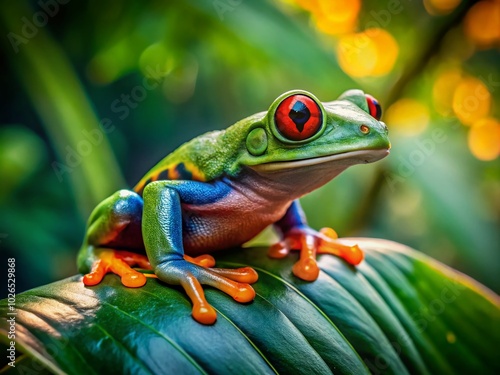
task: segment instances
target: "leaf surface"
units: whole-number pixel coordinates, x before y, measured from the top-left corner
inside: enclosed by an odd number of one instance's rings
[[[216,254],[219,267],[253,266],[259,273],[259,281],[254,285],[257,295],[251,304],[239,304],[218,290],[206,288],[207,299],[218,312],[218,321],[212,326],[203,326],[190,318],[191,304],[182,289],[164,284],[150,278],[144,288],[132,289],[123,287],[116,275],[109,275],[96,287],[84,287],[80,275],[19,294],[16,298],[16,347],[19,355],[16,368],[6,367],[6,373],[45,369],[51,372],[78,374],[121,373],[147,374],[168,373],[211,374],[271,374],[275,373],[314,374],[374,374],[500,373],[500,366],[496,358],[496,349],[500,339],[499,327],[500,319],[499,297],[471,279],[402,245],[383,240],[363,239],[343,239],[347,243],[359,243],[366,253],[366,260],[355,269],[336,257],[325,255],[319,257],[321,272],[317,281],[310,283],[299,280],[291,274],[291,268],[297,257],[296,253],[282,260],[268,259],[265,248],[248,248]],[[9,347],[8,322],[3,318],[0,323],[2,346]],[[8,300],[1,300],[0,315],[8,318]]]

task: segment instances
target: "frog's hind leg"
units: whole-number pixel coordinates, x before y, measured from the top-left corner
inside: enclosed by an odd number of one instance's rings
[[[99,284],[107,273],[114,273],[121,277],[122,284],[128,287],[142,287],[146,282],[146,277],[157,277],[153,274],[144,274],[133,269],[135,266],[148,270],[152,269],[146,254],[123,250],[117,250],[123,248],[144,251],[144,247],[141,230],[143,206],[143,199],[137,194],[128,190],[120,190],[99,204],[94,210],[89,218],[86,235],[78,257],[79,271],[85,274],[83,281],[85,285],[90,286]],[[193,258],[185,255],[185,261],[207,268],[215,266],[215,259],[209,255],[204,255]]]
[[[141,232],[141,222],[143,207],[143,199],[137,194],[128,190],[120,190],[99,204],[92,213],[88,222],[86,236],[78,257],[78,264],[80,272],[85,273],[83,280],[84,284],[90,286],[99,284],[107,273],[111,272],[120,276],[123,285],[130,287],[140,287],[146,283],[146,275],[131,268],[135,266],[146,269],[152,269],[146,255],[129,251],[116,249],[114,247],[138,250],[144,250]]]

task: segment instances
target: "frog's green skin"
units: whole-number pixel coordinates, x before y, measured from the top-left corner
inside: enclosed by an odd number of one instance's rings
[[[298,90],[285,93],[275,100],[267,112],[258,113],[238,122],[225,130],[208,133],[188,142],[162,160],[131,190],[121,190],[99,204],[90,217],[86,236],[78,258],[79,270],[84,273],[90,272],[83,281],[88,285],[95,285],[109,269],[121,276],[125,286],[141,286],[146,280],[128,267],[136,263],[143,268],[148,266],[144,259],[133,254],[145,252],[157,277],[165,283],[182,285],[193,301],[193,316],[200,322],[209,324],[215,322],[215,313],[204,299],[200,284],[208,284],[223,290],[242,302],[253,299],[253,290],[245,282],[256,282],[256,274],[249,268],[233,271],[203,267],[211,264],[209,258],[186,261],[184,255],[197,255],[240,245],[249,240],[272,223],[285,240],[288,236],[296,242],[311,236],[325,242],[334,241],[308,228],[297,198],[325,184],[351,165],[376,161],[388,155],[390,145],[385,124],[370,115],[374,108],[363,92],[356,90],[347,91],[336,101],[321,103],[310,93]],[[314,101],[319,109],[319,130],[306,139],[290,140],[277,127],[277,112],[281,103],[294,95],[302,95]],[[308,262],[314,262],[315,249],[302,249],[310,254]],[[281,248],[288,247],[292,242],[282,242]],[[307,270],[310,264],[301,264]]]

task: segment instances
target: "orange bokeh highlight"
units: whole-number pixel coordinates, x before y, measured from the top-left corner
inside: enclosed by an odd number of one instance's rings
[[[500,121],[491,117],[487,117],[474,122],[469,132],[468,139],[468,145],[471,152],[478,159],[485,161],[490,161],[496,159],[500,154]]]
[[[440,74],[434,83],[432,93],[434,106],[436,110],[440,115],[445,116],[453,115],[453,97],[456,88],[462,79],[463,74],[460,69],[456,68],[451,68],[453,69],[447,70]]]
[[[389,128],[407,135],[415,135],[424,131],[428,126],[430,118],[429,111],[426,105],[417,100],[409,98],[403,98],[391,105],[387,110],[384,116],[384,120],[388,124]]]
[[[464,32],[467,37],[480,48],[488,48],[495,45],[500,45],[500,0],[483,0],[474,5],[468,12],[464,21]]]
[[[336,35],[351,32],[356,28],[358,16],[361,8],[361,1],[359,0],[348,1],[336,0],[318,0],[318,7],[312,11],[316,26],[319,30],[327,34]]]
[[[325,34],[334,35],[342,34],[354,31],[357,25],[357,21],[361,6],[361,0],[354,0],[350,1],[342,0],[282,0],[295,5],[311,13],[313,21],[317,29]]]
[[[370,28],[363,32],[342,36],[339,40],[337,48],[337,53],[339,64],[344,72],[353,77],[381,76],[390,72],[395,64],[399,51],[399,47],[396,41],[392,35],[384,29],[376,28]]]
[[[491,95],[488,89],[482,81],[473,77],[465,77],[458,84],[454,92],[452,106],[453,106],[453,110],[458,119],[465,125],[471,125],[476,121],[488,115],[491,107]]]
[[[432,15],[445,15],[450,13],[460,4],[461,0],[423,0],[424,6],[427,12]]]

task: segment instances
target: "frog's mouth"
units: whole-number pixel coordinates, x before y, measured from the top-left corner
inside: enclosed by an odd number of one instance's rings
[[[339,164],[348,165],[371,163],[379,160],[385,157],[390,153],[389,149],[370,149],[366,150],[359,150],[324,156],[298,160],[290,161],[283,161],[273,162],[252,166],[251,168],[258,172],[267,172],[280,171],[288,169],[293,169],[338,161]]]

